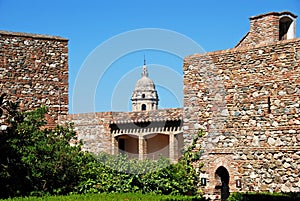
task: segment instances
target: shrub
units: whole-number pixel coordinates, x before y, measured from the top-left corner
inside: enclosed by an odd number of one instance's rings
[[[300,193],[231,193],[231,194],[228,199],[228,201],[263,201],[267,200],[278,201],[296,201],[300,200]]]
[[[55,195],[65,195],[71,193],[121,193],[134,192],[179,195],[197,195],[197,190],[198,178],[193,163],[199,159],[199,152],[194,151],[198,139],[202,136],[202,132],[199,132],[192,144],[183,155],[177,164],[171,164],[168,159],[161,158],[157,161],[148,160],[140,161],[136,159],[131,160],[125,155],[120,154],[115,156],[102,153],[97,156],[81,151],[81,143],[70,145],[70,141],[77,142],[76,135],[71,125],[59,126],[59,125],[52,129],[45,129],[46,122],[44,118],[48,108],[42,107],[30,112],[20,112],[17,105],[19,104],[4,100],[4,94],[0,98],[0,115],[5,114],[4,122],[8,128],[0,131],[0,149],[1,153],[0,158],[0,198],[34,195],[36,196]]]

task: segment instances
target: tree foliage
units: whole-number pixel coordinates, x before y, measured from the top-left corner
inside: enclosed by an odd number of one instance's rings
[[[130,159],[125,155],[112,156],[104,153],[102,153],[96,157],[92,157],[92,159],[83,170],[80,183],[77,189],[78,194],[79,193],[123,192],[136,192],[161,194],[182,195],[194,195],[198,194],[198,176],[195,169],[194,162],[199,160],[200,152],[194,150],[199,139],[203,135],[201,130],[194,139],[191,145],[176,164],[171,164],[169,160],[161,157],[158,161],[146,160],[140,161],[136,159]],[[201,168],[202,164],[200,164],[198,168]]]
[[[112,156],[104,153],[95,156],[89,153],[81,151],[81,144],[77,141],[75,132],[70,124],[49,129],[45,127],[46,123],[44,116],[47,112],[47,108],[41,107],[33,111],[25,112],[20,112],[18,108],[18,104],[5,100],[5,96],[0,96],[0,113],[1,117],[0,144],[0,198],[33,195],[37,196],[48,195],[63,195],[71,193],[105,193],[120,192],[124,193],[133,192],[180,195],[193,195],[197,194],[197,190],[198,178],[193,163],[199,159],[199,152],[194,151],[197,141],[201,136],[201,132],[196,137],[191,146],[183,155],[177,164],[171,164],[169,160],[162,158],[157,161],[130,159],[125,155],[121,154],[116,156]]]
[[[80,146],[71,146],[69,142],[77,136],[70,125],[62,126],[57,126],[53,129],[49,129],[43,128],[46,123],[44,116],[47,110],[44,106],[34,111],[21,113],[18,109],[18,104],[8,101],[2,101],[1,109],[2,113],[6,118],[4,118],[3,124],[0,136],[0,153],[0,177],[1,181],[0,186],[0,197],[17,196],[33,194],[37,195],[48,194],[60,194],[70,192],[77,184],[80,172],[80,162],[85,153],[80,151]]]

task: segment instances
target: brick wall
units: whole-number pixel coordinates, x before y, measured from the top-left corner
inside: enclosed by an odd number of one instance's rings
[[[203,174],[208,177],[208,185],[203,189],[208,193],[214,193],[216,182],[215,171],[220,166],[224,166],[229,172],[230,176],[229,185],[231,191],[300,191],[299,171],[300,163],[300,119],[299,115],[300,109],[300,39],[295,39],[276,42],[269,46],[261,45],[253,47],[233,49],[209,53],[202,55],[193,55],[184,59],[184,117],[185,141],[188,144],[199,128],[205,129],[206,135],[200,142],[205,151],[203,158],[205,165]],[[236,188],[235,181],[240,178],[242,182],[242,188]]]
[[[21,106],[23,110],[31,110],[40,106],[44,105],[49,107],[49,119],[57,120],[59,115],[64,115],[68,113],[68,40],[60,37],[32,34],[0,31],[0,85],[1,93],[7,93],[10,100],[16,101],[17,100],[21,102]]]

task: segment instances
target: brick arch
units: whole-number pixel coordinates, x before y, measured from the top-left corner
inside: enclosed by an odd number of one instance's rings
[[[229,174],[229,184],[232,190],[235,186],[235,182],[236,176],[238,176],[239,175],[238,170],[239,164],[233,159],[234,155],[232,154],[229,155],[226,155],[217,157],[217,162],[214,167],[214,171],[216,171],[219,166],[223,166],[224,167],[228,170]]]
[[[220,167],[224,167],[228,172],[229,176],[229,180],[228,184],[229,188],[229,191],[232,192],[236,190],[235,183],[236,177],[238,174],[238,164],[234,161],[233,156],[232,154],[219,154],[213,155],[215,154],[209,154],[207,158],[209,159],[205,160],[204,161],[204,169],[207,175],[208,180],[207,185],[204,190],[206,194],[210,195],[213,198],[220,198],[220,190],[216,189],[216,186],[220,185],[220,180],[216,176],[216,172]]]
[[[229,182],[230,182],[234,179],[232,175],[233,175],[234,171],[235,172],[232,167],[231,169],[231,164],[233,160],[232,161],[231,157],[225,156],[219,156],[221,157],[216,157],[214,161],[213,162],[210,175],[214,178],[214,183],[216,183],[219,181],[216,181],[215,174],[218,168],[220,167],[224,167],[228,171],[229,177]]]

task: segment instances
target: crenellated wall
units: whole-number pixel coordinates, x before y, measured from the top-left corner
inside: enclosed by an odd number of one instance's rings
[[[14,32],[0,31],[0,85],[1,93],[7,93],[10,100],[14,101],[18,100],[23,110],[31,110],[42,105],[48,106],[49,110],[50,118],[56,121],[60,115],[66,115],[68,112],[68,40],[60,37],[35,34],[19,33]]]

